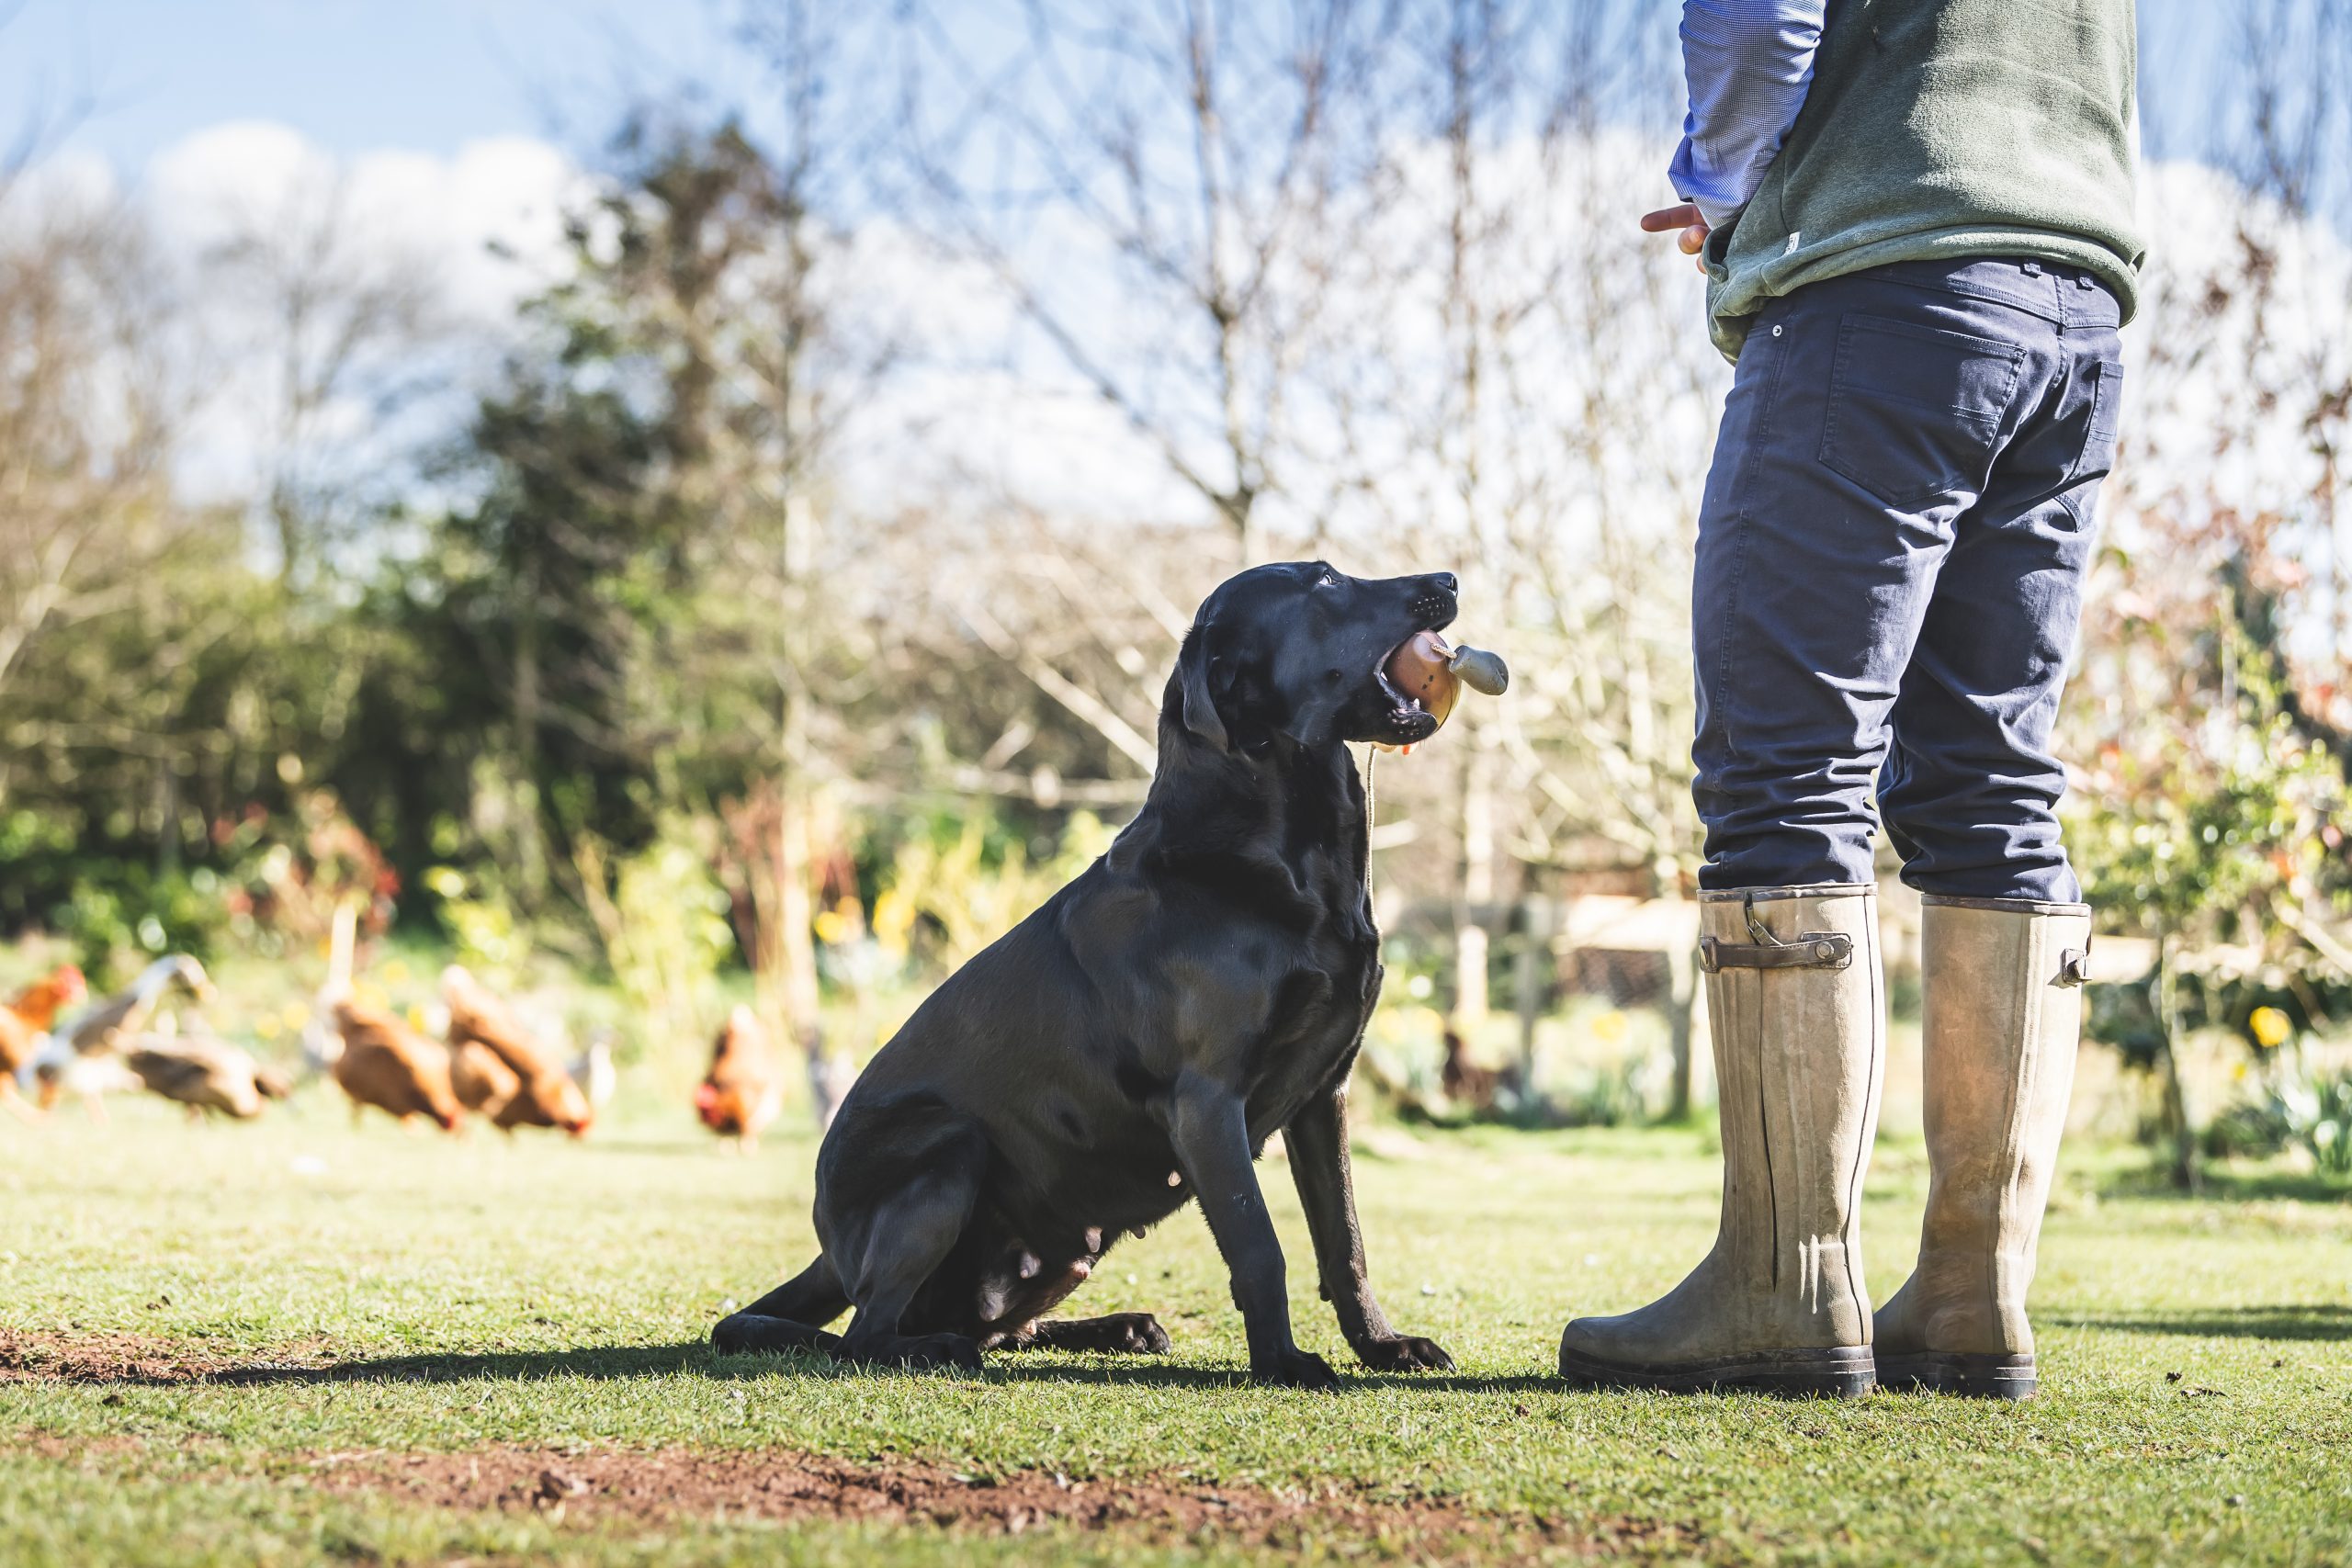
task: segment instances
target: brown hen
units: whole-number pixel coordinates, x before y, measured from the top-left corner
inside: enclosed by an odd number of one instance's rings
[[[710,1068],[695,1091],[695,1103],[699,1118],[718,1134],[737,1138],[745,1153],[755,1151],[759,1134],[778,1113],[783,1085],[763,1030],[749,1007],[736,1006],[715,1041]]]
[[[0,1007],[0,1105],[23,1119],[31,1116],[17,1089],[17,1074],[33,1059],[40,1041],[54,1024],[60,1010],[86,998],[87,986],[79,968],[68,963],[21,990],[14,999]]]
[[[522,1089],[522,1081],[495,1052],[478,1041],[467,1040],[449,1045],[450,1073],[454,1093],[470,1112],[493,1117]]]
[[[448,1052],[415,1032],[393,1013],[346,999],[334,1004],[334,1016],[344,1047],[333,1065],[333,1075],[353,1101],[355,1121],[363,1107],[375,1106],[404,1122],[422,1113],[448,1132],[458,1129],[464,1111],[451,1085]]]
[[[447,1037],[461,1097],[469,1089],[484,1097],[475,1107],[503,1131],[522,1126],[558,1127],[580,1137],[589,1130],[594,1113],[564,1061],[548,1048],[466,969],[451,964],[442,976],[443,997],[450,1013]]]

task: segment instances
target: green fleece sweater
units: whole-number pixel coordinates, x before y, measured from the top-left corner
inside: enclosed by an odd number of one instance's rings
[[[1990,255],[2027,256],[2084,267],[2110,286],[2131,319],[2144,247],[2134,216],[2136,28],[2132,0],[1831,0],[1806,102],[1761,185],[1731,225],[1712,234],[1704,254],[1714,344],[1735,361],[1751,319],[1768,299],[1826,278],[1900,261]]]

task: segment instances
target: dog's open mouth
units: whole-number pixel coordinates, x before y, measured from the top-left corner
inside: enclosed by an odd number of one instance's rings
[[[1499,695],[1509,685],[1509,671],[1501,658],[1487,650],[1452,645],[1438,630],[1424,629],[1396,647],[1382,660],[1374,676],[1388,705],[1385,721],[1393,738],[1383,742],[1406,747],[1427,739],[1446,721],[1464,685],[1488,695]]]
[[[1386,723],[1394,744],[1414,744],[1430,738],[1440,727],[1452,705],[1453,682],[1442,662],[1453,650],[1434,630],[1417,633],[1385,654],[1375,667],[1374,677],[1387,705]],[[1399,683],[1400,679],[1409,683],[1414,689]]]

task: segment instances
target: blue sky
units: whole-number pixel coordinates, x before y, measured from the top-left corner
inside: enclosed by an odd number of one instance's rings
[[[616,83],[662,81],[680,72],[724,74],[732,51],[713,10],[695,0],[17,0],[20,7],[0,33],[0,106],[58,107],[86,95],[92,107],[72,137],[74,145],[103,153],[127,173],[185,135],[222,121],[259,118],[284,122],[326,151],[348,153],[391,147],[447,154],[469,140],[511,133],[592,139],[601,128],[566,125],[560,111]]]
[[[72,139],[129,174],[183,136],[224,121],[258,118],[286,123],[330,152],[397,148],[447,154],[470,139],[518,134],[548,136],[578,150],[593,145],[605,127],[592,118],[621,85],[653,85],[689,77],[718,82],[723,92],[757,92],[757,85],[710,0],[14,0],[18,8],[0,34],[0,133],[14,133],[16,115],[41,102],[56,108],[85,93],[96,100]],[[2193,155],[2210,101],[2201,70],[2225,50],[2233,0],[2147,0],[2141,11],[2152,151]]]

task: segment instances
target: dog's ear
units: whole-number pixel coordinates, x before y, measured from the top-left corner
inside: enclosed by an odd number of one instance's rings
[[[1178,673],[1184,726],[1202,741],[1219,750],[1229,750],[1229,737],[1211,688],[1214,657],[1210,649],[1210,626],[1198,621],[1188,631],[1179,654]]]

